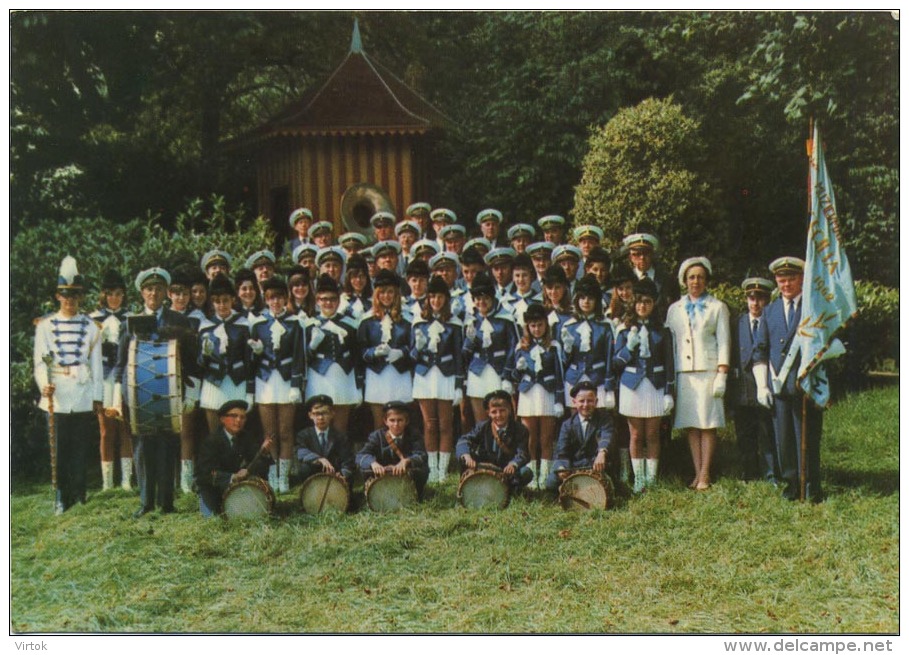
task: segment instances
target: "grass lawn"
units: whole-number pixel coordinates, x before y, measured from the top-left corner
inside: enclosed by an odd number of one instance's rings
[[[549,500],[516,498],[505,511],[468,511],[455,506],[456,481],[451,478],[414,512],[380,516],[366,511],[343,516],[307,517],[297,512],[293,493],[279,498],[281,516],[264,523],[201,521],[195,496],[178,497],[179,514],[131,519],[138,497],[125,492],[91,493],[87,504],[54,518],[48,484],[15,488],[11,500],[11,631],[16,632],[555,632],[630,633],[799,632],[898,632],[899,484],[898,388],[887,388],[851,396],[826,412],[822,460],[828,499],[818,506],[783,501],[768,483],[743,483],[733,476],[734,443],[723,441],[714,488],[705,494],[687,491],[688,448],[677,442],[664,457],[669,471],[657,489],[608,511],[569,515]]]

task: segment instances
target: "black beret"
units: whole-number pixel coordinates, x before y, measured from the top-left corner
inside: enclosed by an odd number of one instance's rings
[[[281,278],[277,276],[272,276],[262,283],[263,296],[269,290],[282,292],[286,295],[288,292],[288,288],[286,282]]]
[[[598,391],[596,386],[593,382],[585,381],[578,382],[575,386],[570,389],[570,394],[573,399],[579,392],[584,391],[592,391],[595,393]]]
[[[192,286],[192,278],[189,270],[181,267],[172,272],[170,286],[183,286],[188,288]]]
[[[307,283],[310,279],[310,268],[299,265],[294,265],[288,272],[288,280],[296,276],[304,276]]]
[[[406,268],[406,277],[430,277],[430,271],[428,263],[423,258],[418,258],[409,263]]]
[[[505,390],[500,389],[491,392],[486,395],[483,400],[483,408],[487,410],[490,404],[493,400],[503,400],[511,406],[511,395]]]
[[[483,254],[479,250],[472,246],[461,253],[461,265],[476,264],[480,264],[485,266],[485,262]]]
[[[427,292],[429,294],[444,294],[450,298],[451,293],[447,283],[438,275],[434,275],[431,279],[428,285]]]
[[[524,253],[519,253],[514,259],[512,264],[513,270],[520,268],[534,270],[533,263],[531,258],[528,254]]]
[[[398,411],[403,412],[409,415],[409,408],[407,404],[401,401],[397,400],[393,400],[388,402],[384,404],[383,409],[383,413],[387,413],[391,411]]]
[[[323,274],[318,277],[316,288],[316,293],[329,293],[340,294],[339,284],[328,274]]]
[[[238,408],[245,410],[248,410],[248,403],[244,400],[231,400],[222,404],[218,410],[218,416],[221,417],[225,415],[232,410]]]
[[[245,268],[241,268],[236,271],[234,278],[235,285],[239,287],[243,282],[249,281],[256,283],[256,278],[255,273],[251,269]]]
[[[363,255],[358,253],[350,256],[347,261],[346,265],[346,269],[348,273],[353,270],[368,271],[367,262]]]
[[[326,405],[333,408],[334,402],[330,396],[324,394],[320,394],[307,399],[305,407],[307,412],[311,411],[314,406],[319,405]]]
[[[613,266],[610,272],[610,280],[613,286],[618,286],[626,282],[633,281],[637,279],[631,267],[625,260],[621,261],[617,261]]]
[[[603,247],[595,247],[590,252],[585,260],[585,264],[596,263],[603,263],[609,268],[611,261],[608,253]]]
[[[400,280],[396,274],[396,273],[387,269],[381,269],[376,274],[373,280],[373,286],[376,288],[383,286],[400,286]]]
[[[602,292],[594,276],[590,275],[586,275],[575,283],[574,296],[602,297]]]
[[[568,287],[568,279],[566,274],[561,266],[557,264],[554,264],[547,267],[543,277],[543,285],[549,285],[562,284]]]
[[[655,282],[646,276],[645,277],[633,283],[633,291],[635,295],[646,296],[655,299],[659,296]]]
[[[210,296],[219,295],[235,295],[235,290],[233,285],[227,276],[219,272],[210,282],[208,286],[208,291]]]
[[[524,322],[526,324],[532,321],[541,320],[547,320],[547,315],[546,311],[542,305],[538,303],[532,303],[524,313]]]
[[[101,289],[126,289],[126,285],[123,276],[118,271],[110,269],[105,272],[101,281]]]
[[[482,271],[477,273],[470,288],[470,292],[472,296],[487,295],[495,298],[495,288],[491,277],[485,272]]]

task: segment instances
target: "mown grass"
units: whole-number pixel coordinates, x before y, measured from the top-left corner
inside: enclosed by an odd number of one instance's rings
[[[899,543],[898,388],[854,395],[827,412],[822,454],[828,499],[819,505],[784,502],[770,485],[720,477],[711,492],[694,494],[685,488],[684,462],[674,466],[658,488],[605,512],[565,514],[552,502],[517,497],[505,511],[467,511],[455,506],[456,482],[450,479],[416,510],[396,515],[358,514],[309,517],[296,512],[292,493],[280,498],[282,516],[261,524],[200,520],[194,495],[178,498],[179,514],[131,519],[137,497],[126,492],[92,493],[88,503],[55,518],[50,511],[49,488],[37,485],[15,490],[11,500],[11,626],[14,632],[320,632],[395,633],[411,632],[774,633],[896,632],[899,628],[898,583]],[[733,457],[733,444],[725,442],[720,466]],[[669,451],[682,458],[685,449],[674,447]]]

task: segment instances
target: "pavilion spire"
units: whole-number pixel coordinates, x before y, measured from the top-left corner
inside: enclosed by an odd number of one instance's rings
[[[354,18],[353,30],[350,48],[350,53],[355,54],[363,54],[363,48],[358,23],[358,19]]]

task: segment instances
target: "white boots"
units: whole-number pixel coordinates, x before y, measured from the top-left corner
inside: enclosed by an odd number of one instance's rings
[[[632,458],[631,462],[635,480],[633,488],[634,493],[641,493],[647,488],[653,487],[656,481],[658,468],[659,459],[638,459]]]
[[[439,452],[438,457],[438,482],[441,483],[445,481],[447,477],[448,469],[452,453],[448,452]]]
[[[279,493],[287,493],[289,490],[289,475],[292,462],[288,459],[279,459],[278,464],[277,483],[277,487],[276,491]]]
[[[427,480],[427,484],[436,484],[439,480],[439,453],[436,451],[427,451],[428,461],[429,475]]]
[[[540,459],[539,465],[535,481],[537,490],[546,490],[546,481],[552,469],[552,460]]]
[[[276,463],[269,466],[268,475],[268,484],[274,491],[278,492],[278,478],[277,467]]]
[[[101,461],[102,479],[102,491],[107,491],[113,489],[114,462],[107,462]]]
[[[182,491],[187,494],[192,492],[194,472],[194,465],[193,460],[181,460],[181,467],[180,486]]]
[[[649,488],[655,485],[657,476],[659,459],[647,459],[645,463],[646,485]]]
[[[120,459],[121,465],[121,488],[126,491],[130,491],[132,489],[131,482],[133,463],[132,457],[124,457]]]

